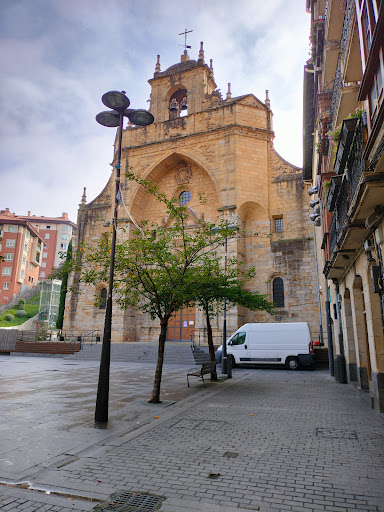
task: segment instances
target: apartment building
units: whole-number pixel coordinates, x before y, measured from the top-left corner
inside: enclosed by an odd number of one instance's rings
[[[0,304],[5,304],[11,300],[15,295],[18,295],[28,288],[35,286],[39,281],[39,272],[42,262],[42,256],[45,249],[45,240],[36,228],[29,222],[13,215],[7,210],[0,212]]]
[[[52,268],[57,267],[62,263],[68,248],[69,243],[76,231],[76,224],[70,221],[67,213],[63,212],[61,217],[48,217],[31,215],[31,212],[28,212],[28,216],[19,216],[20,219],[26,220],[32,224],[39,232],[46,242],[42,256],[42,260],[39,275],[39,281],[46,279],[50,275]]]
[[[383,88],[384,66],[384,2],[377,0],[307,0],[307,11],[311,13],[311,30],[312,58],[306,63],[304,77],[304,154],[303,177],[311,186],[311,219],[315,224],[317,261],[320,272],[321,300],[325,342],[330,352],[331,370],[339,382],[348,382],[357,387],[368,402],[380,412],[384,412],[384,300],[383,277],[384,207],[384,92]]]

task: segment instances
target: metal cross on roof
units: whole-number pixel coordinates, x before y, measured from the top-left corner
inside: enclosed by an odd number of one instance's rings
[[[189,44],[188,46],[186,41],[187,37],[187,34],[193,32],[193,30],[189,30],[189,32],[186,28],[184,32],[179,34],[180,35],[184,35],[185,37],[185,41],[184,45],[180,45],[180,46],[184,46],[185,51],[188,47],[190,50],[191,46]]]

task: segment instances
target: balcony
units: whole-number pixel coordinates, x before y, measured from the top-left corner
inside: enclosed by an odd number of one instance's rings
[[[344,171],[348,158],[356,127],[358,119],[357,117],[351,117],[353,118],[348,118],[343,121],[340,134],[340,138],[337,149],[334,167],[334,171],[335,171],[337,175],[342,175]]]
[[[324,272],[328,279],[335,279],[339,280],[343,277],[354,260],[356,254],[360,249],[369,232],[365,226],[365,221],[369,211],[374,209],[380,195],[383,191],[384,181],[379,181],[377,173],[375,182],[371,181],[369,174],[374,174],[365,172],[366,167],[363,155],[364,151],[363,136],[363,122],[354,118],[350,120],[354,119],[355,129],[352,133],[352,142],[346,150],[345,173],[332,178],[332,182],[327,199],[327,208],[334,212],[329,231],[330,249],[330,260],[325,267]]]
[[[328,211],[332,212],[335,208],[336,202],[339,192],[342,179],[342,176],[335,176],[331,178],[331,184],[327,195],[326,206]]]

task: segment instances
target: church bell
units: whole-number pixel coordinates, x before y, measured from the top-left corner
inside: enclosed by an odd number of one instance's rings
[[[181,110],[187,110],[188,106],[187,105],[187,97],[184,97],[182,100],[181,106]]]
[[[171,101],[170,106],[170,111],[177,111],[178,109],[178,104],[175,98],[174,97]]]

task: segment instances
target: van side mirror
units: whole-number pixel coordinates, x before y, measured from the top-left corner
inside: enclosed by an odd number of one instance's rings
[[[231,340],[227,342],[227,346],[232,345],[232,344]]]

